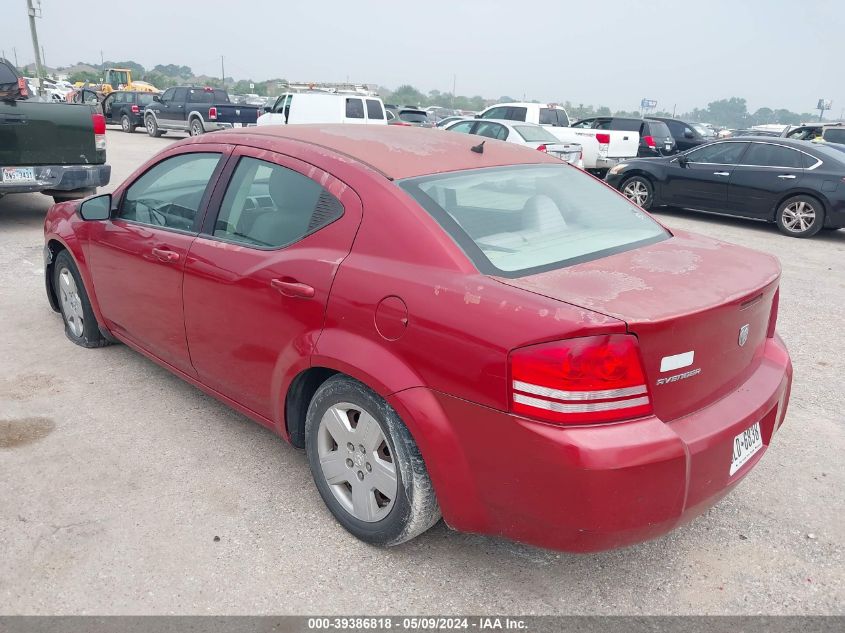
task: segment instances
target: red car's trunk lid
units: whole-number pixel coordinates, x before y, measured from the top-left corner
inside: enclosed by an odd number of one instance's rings
[[[498,279],[503,283],[605,314],[625,321],[629,331],[638,337],[655,413],[665,421],[693,412],[722,397],[745,381],[760,361],[780,274],[780,265],[774,257],[748,249],[677,230],[673,237],[662,242],[589,262],[516,279]]]

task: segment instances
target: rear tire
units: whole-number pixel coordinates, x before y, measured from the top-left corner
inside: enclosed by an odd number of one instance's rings
[[[70,254],[63,249],[57,256],[52,266],[53,288],[57,298],[65,328],[66,337],[77,345],[87,348],[99,348],[110,343],[101,333],[79,272]]]
[[[391,546],[410,540],[432,527],[440,518],[441,514],[424,461],[410,433],[392,407],[369,388],[348,376],[336,375],[322,384],[312,399],[307,412],[305,431],[305,447],[314,480],[321,497],[338,522],[348,531],[361,540],[374,545]]]
[[[146,117],[145,121],[145,125],[147,132],[150,137],[159,137],[163,134],[159,129],[157,122],[154,116],[150,116]]]
[[[632,202],[637,205],[646,210],[652,207],[654,199],[654,191],[653,186],[650,180],[642,176],[632,176],[622,182],[619,189],[622,194]]]
[[[121,118],[121,128],[123,132],[128,133],[133,133],[135,130],[135,126],[131,122],[128,116],[124,114]]]
[[[776,211],[775,218],[779,230],[787,236],[799,238],[806,238],[814,236],[822,229],[825,218],[824,208],[820,201],[810,196],[804,195],[797,195],[783,201]]]
[[[189,127],[189,132],[190,136],[199,136],[204,133],[204,129],[201,119],[195,118],[191,120]]]

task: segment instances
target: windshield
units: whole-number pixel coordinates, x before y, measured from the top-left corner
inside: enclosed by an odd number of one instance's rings
[[[515,125],[513,127],[523,139],[527,142],[559,143],[560,141],[545,128],[539,126]]]
[[[611,189],[583,172],[566,165],[518,165],[465,171],[409,179],[399,182],[448,232],[482,273],[516,277],[592,260],[666,239],[670,235],[645,213]]]

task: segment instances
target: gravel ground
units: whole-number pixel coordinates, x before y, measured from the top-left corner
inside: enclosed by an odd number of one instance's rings
[[[0,201],[0,497],[0,614],[490,613],[557,614],[842,614],[845,475],[841,379],[845,374],[845,346],[841,333],[845,303],[845,231],[826,232],[809,241],[786,238],[767,225],[676,210],[656,213],[668,226],[689,229],[772,253],[783,263],[779,330],[791,350],[795,368],[794,394],[786,422],[763,461],[728,498],[688,526],[647,544],[595,555],[566,555],[484,537],[454,533],[441,523],[417,540],[389,550],[374,549],[355,540],[334,522],[315,491],[303,453],[122,345],[91,351],[71,345],[45,299],[41,258],[43,217],[51,200],[37,194],[9,196]],[[115,184],[173,139],[109,131],[109,155]]]

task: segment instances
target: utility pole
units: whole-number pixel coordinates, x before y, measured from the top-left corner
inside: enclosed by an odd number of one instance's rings
[[[221,54],[221,77],[223,84],[223,88],[225,88],[225,75],[224,62],[224,58]]]
[[[454,105],[456,86],[456,74],[453,74],[453,86],[452,93],[451,106],[454,110]]]
[[[47,68],[46,57],[43,46],[42,44],[40,48],[41,50],[41,55],[42,63],[44,67],[45,77],[46,75],[46,66]]]
[[[44,96],[44,87],[42,79],[44,78],[40,52],[40,48],[38,43],[37,32],[35,22],[35,17],[40,17],[33,5],[33,0],[27,0],[29,21],[33,46],[35,57],[37,76],[39,80],[39,86],[38,90],[40,95]],[[40,11],[40,0],[39,2],[39,13]]]
[[[16,69],[19,68],[18,64],[18,60],[17,56],[16,47],[13,47],[13,52],[15,60],[15,65]]]
[[[101,67],[104,66],[104,57],[102,49],[100,52],[101,56]]]
[[[672,118],[675,118],[676,108],[676,104],[674,104],[673,107]]]

